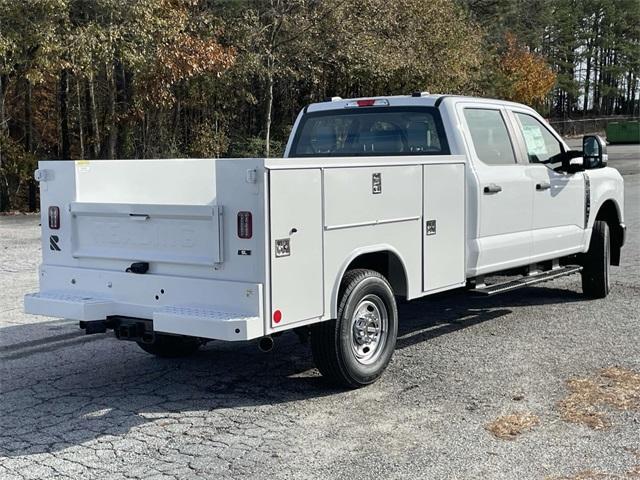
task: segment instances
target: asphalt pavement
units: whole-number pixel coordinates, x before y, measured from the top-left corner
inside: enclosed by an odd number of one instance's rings
[[[0,217],[0,478],[4,480],[57,478],[134,479],[248,478],[255,479],[358,478],[588,479],[640,478],[640,151],[639,146],[610,146],[610,165],[624,173],[628,242],[623,251],[622,266],[612,268],[612,293],[604,300],[586,300],[581,293],[579,275],[487,299],[452,293],[401,304],[398,349],[385,375],[375,385],[350,392],[327,386],[313,366],[308,346],[299,344],[294,334],[281,336],[270,354],[260,353],[253,342],[237,344],[213,342],[189,359],[160,360],[145,353],[134,344],[116,341],[110,334],[83,336],[74,322],[34,317],[22,313],[22,295],[37,288],[36,268],[40,260],[38,218],[31,216]],[[495,420],[514,423],[505,437],[491,427]],[[517,418],[534,419],[519,429]]]

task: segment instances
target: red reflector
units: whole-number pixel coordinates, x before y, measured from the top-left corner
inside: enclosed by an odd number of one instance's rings
[[[48,210],[48,221],[50,229],[56,230],[60,228],[60,212],[59,207],[55,206],[51,206]]]
[[[275,323],[279,323],[280,322],[282,318],[282,314],[280,310],[275,310],[273,314],[273,319]]]
[[[237,213],[237,233],[238,237],[244,239],[248,239],[252,238],[252,213],[247,211],[242,211]]]
[[[363,100],[358,100],[357,103],[358,107],[363,107],[374,106],[375,102],[375,99],[367,99]]]

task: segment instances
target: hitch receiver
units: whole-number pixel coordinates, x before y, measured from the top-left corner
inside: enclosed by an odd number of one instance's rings
[[[92,321],[79,321],[79,327],[85,330],[85,334],[90,335],[88,334],[93,334],[106,333],[108,327],[107,324],[107,320],[96,320]]]
[[[120,340],[124,340],[137,341],[145,343],[152,343],[154,339],[153,323],[151,320],[117,316],[110,316],[103,320],[79,321],[79,327],[85,330],[86,334],[93,334],[104,333],[108,330],[114,330],[115,336]]]

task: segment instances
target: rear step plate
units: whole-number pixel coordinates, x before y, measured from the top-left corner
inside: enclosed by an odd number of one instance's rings
[[[524,287],[552,280],[557,278],[579,273],[583,267],[572,265],[570,266],[566,266],[551,270],[502,283],[494,284],[479,288],[473,289],[472,292],[485,296],[490,296],[518,289]]]

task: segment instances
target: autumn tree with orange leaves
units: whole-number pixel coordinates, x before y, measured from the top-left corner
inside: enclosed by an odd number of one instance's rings
[[[546,99],[556,83],[556,75],[544,58],[519,45],[515,36],[508,32],[505,37],[506,49],[499,62],[500,71],[505,78],[503,98],[529,105],[539,105]]]

